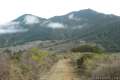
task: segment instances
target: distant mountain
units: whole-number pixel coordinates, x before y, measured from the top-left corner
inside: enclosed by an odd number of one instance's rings
[[[108,51],[120,51],[120,40],[119,36],[120,30],[120,17],[111,14],[109,15],[97,12],[91,9],[84,9],[86,10],[82,10],[69,13],[65,15],[60,16],[56,16],[48,19],[38,17],[31,14],[25,14],[12,21],[5,25],[2,25],[0,28],[0,47],[12,46],[25,43],[25,42],[29,42],[37,40],[55,40],[70,39],[72,40],[79,39],[83,40],[97,43],[102,45]]]

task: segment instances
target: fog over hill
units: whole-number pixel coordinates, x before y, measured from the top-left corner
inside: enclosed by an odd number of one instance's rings
[[[15,46],[13,45],[25,44],[23,43],[39,40],[72,40],[79,39],[87,41],[94,42],[100,44],[108,51],[120,51],[120,40],[119,36],[120,30],[120,17],[118,16],[113,15],[109,15],[97,12],[91,9],[83,9],[85,10],[76,11],[69,13],[65,15],[59,16],[55,16],[48,19],[43,18],[30,14],[25,14],[8,23],[9,24],[1,25],[0,30],[0,47]]]

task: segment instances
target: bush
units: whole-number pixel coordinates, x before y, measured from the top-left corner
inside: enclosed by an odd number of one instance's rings
[[[98,68],[94,71],[92,76],[92,80],[120,80],[120,64],[113,63],[111,64],[105,64],[102,66]]]
[[[44,74],[48,73],[46,72],[49,71],[52,65],[56,62],[57,62],[58,59],[56,54],[52,53],[49,54],[49,52],[41,50],[38,48],[32,48],[27,50],[20,52],[22,51],[16,52],[14,52],[10,50],[6,49],[6,51],[4,51],[4,52],[0,54],[0,80],[40,80],[41,76],[43,76],[43,74]]]
[[[4,54],[0,54],[0,80],[9,80],[9,76],[10,72],[9,74],[10,67],[10,63],[8,58],[9,57]]]
[[[81,45],[81,46],[74,48],[71,49],[72,52],[88,52],[101,53],[103,50],[96,46],[86,45]]]

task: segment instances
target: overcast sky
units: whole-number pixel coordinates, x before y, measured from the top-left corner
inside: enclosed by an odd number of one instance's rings
[[[68,13],[72,11],[76,11],[78,10],[90,8],[95,10],[101,12],[109,14],[113,13],[112,14],[120,15],[120,0],[0,0],[0,24],[2,24],[10,21],[11,20],[12,20],[23,14],[31,14],[42,17],[47,18],[57,15],[62,15]]]

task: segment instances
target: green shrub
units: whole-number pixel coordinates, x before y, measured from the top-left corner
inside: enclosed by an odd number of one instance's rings
[[[88,52],[101,53],[103,50],[96,46],[88,45],[82,45],[75,48],[72,48],[71,51],[74,52]]]
[[[35,61],[39,62],[43,62],[44,60],[43,59],[48,56],[48,52],[46,51],[41,50],[37,48],[33,48],[31,49],[32,55],[32,59]]]

